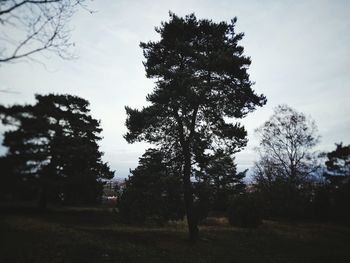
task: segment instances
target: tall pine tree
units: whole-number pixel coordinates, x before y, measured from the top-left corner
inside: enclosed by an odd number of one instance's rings
[[[241,119],[257,107],[266,104],[266,98],[262,95],[254,94],[247,70],[251,62],[249,57],[243,56],[243,47],[238,44],[244,35],[235,33],[236,18],[229,23],[224,22],[216,23],[208,19],[198,20],[193,13],[183,18],[171,13],[169,22],[164,22],[155,30],[160,36],[160,40],[141,44],[146,60],[144,64],[148,78],[156,78],[156,84],[153,92],[146,97],[150,105],[139,110],[126,107],[127,117],[126,124],[128,131],[125,137],[128,142],[145,141],[161,146],[166,151],[173,150],[178,153],[182,163],[182,177],[184,192],[184,197],[190,240],[196,240],[198,236],[198,226],[193,207],[193,199],[194,191],[191,179],[197,166],[219,150],[231,155],[245,146],[247,142],[245,129],[235,119]]]

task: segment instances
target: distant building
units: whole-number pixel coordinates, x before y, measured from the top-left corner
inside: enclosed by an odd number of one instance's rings
[[[125,184],[125,181],[123,180],[119,180],[114,179],[110,180],[105,180],[101,183],[103,183],[103,190],[102,199],[102,203],[111,205],[115,205],[117,203],[118,195],[123,188]]]

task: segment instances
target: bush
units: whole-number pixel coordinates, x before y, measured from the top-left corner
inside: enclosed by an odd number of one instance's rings
[[[260,202],[255,194],[249,194],[245,193],[247,194],[242,194],[238,196],[231,198],[229,202],[227,216],[230,224],[235,226],[246,227],[258,227],[262,222],[262,210]]]

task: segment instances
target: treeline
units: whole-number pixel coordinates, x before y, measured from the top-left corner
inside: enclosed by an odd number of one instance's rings
[[[308,220],[322,221],[349,222],[350,182],[350,145],[337,144],[335,150],[328,153],[322,153],[313,151],[319,140],[315,123],[303,114],[285,105],[281,105],[276,108],[273,116],[256,131],[260,136],[260,144],[257,150],[261,157],[255,164],[248,179],[246,171],[238,173],[236,165],[232,156],[219,152],[207,159],[205,163],[193,167],[191,178],[194,196],[194,210],[195,220],[199,223],[210,214],[214,215],[227,216],[231,224],[250,227],[259,225],[263,219]],[[129,223],[162,223],[172,220],[182,219],[185,215],[182,176],[183,165],[180,160],[173,159],[165,152],[155,149],[148,149],[140,159],[138,167],[132,171],[124,186],[121,190],[118,205],[120,219]]]
[[[155,223],[163,223],[169,220],[182,220],[185,215],[182,173],[183,168],[181,162],[174,160],[170,160],[165,153],[155,149],[148,149],[140,159],[138,167],[132,171],[132,175],[127,179],[124,188],[121,189],[120,198],[117,204],[120,218],[125,222],[144,223],[148,222]],[[208,216],[209,211],[215,211],[221,213],[226,211],[229,204],[229,198],[233,195],[243,193],[245,189],[245,184],[243,180],[246,172],[238,173],[232,158],[221,153],[217,153],[210,161],[207,166],[193,174],[192,180],[194,192],[194,208],[195,220],[199,222]]]
[[[256,131],[260,138],[258,150],[260,157],[247,177],[247,170],[239,173],[233,156],[219,150],[201,159],[192,167],[191,176],[194,199],[193,204],[194,218],[199,224],[209,215],[227,216],[231,224],[243,226],[258,226],[263,218],[326,220],[349,222],[350,178],[350,145],[337,144],[335,149],[327,154],[313,151],[319,140],[315,123],[303,114],[285,105],[276,107],[274,114]],[[114,173],[101,159],[102,155],[97,144],[101,130],[98,122],[89,115],[88,101],[73,95],[36,95],[37,102],[33,105],[17,105],[6,107],[0,106],[1,123],[11,127],[4,135],[3,145],[8,148],[6,155],[0,158],[1,178],[1,201],[37,201],[40,208],[45,208],[48,202],[55,204],[100,204],[104,179],[111,179]],[[162,223],[172,220],[182,220],[186,214],[184,202],[183,170],[184,168],[182,155],[177,152],[154,148],[147,150],[140,159],[139,164],[119,190],[117,207],[119,219],[126,223]]]
[[[293,219],[331,220],[336,221],[349,222],[350,216],[349,208],[350,196],[350,145],[336,144],[336,149],[328,153],[313,151],[314,147],[319,143],[319,137],[314,121],[297,111],[285,105],[276,108],[273,116],[260,127],[257,131],[261,139],[258,149],[260,157],[253,170],[253,190],[260,200],[265,217]]]

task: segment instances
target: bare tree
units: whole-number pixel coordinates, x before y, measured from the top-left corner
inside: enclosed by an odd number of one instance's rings
[[[273,115],[259,128],[255,131],[261,136],[260,147],[258,148],[260,155],[260,160],[256,163],[255,170],[256,179],[265,184],[275,181],[277,179],[285,180],[297,185],[303,182],[315,169],[315,155],[312,149],[319,141],[319,137],[317,134],[317,128],[314,121],[307,117],[302,113],[298,112],[290,107],[285,105],[280,105],[275,110]]]
[[[0,64],[17,60],[23,58],[31,58],[34,54],[45,51],[52,52],[63,58],[73,58],[69,48],[75,44],[70,41],[70,29],[66,26],[78,7],[86,8],[84,4],[85,0],[0,0]]]

